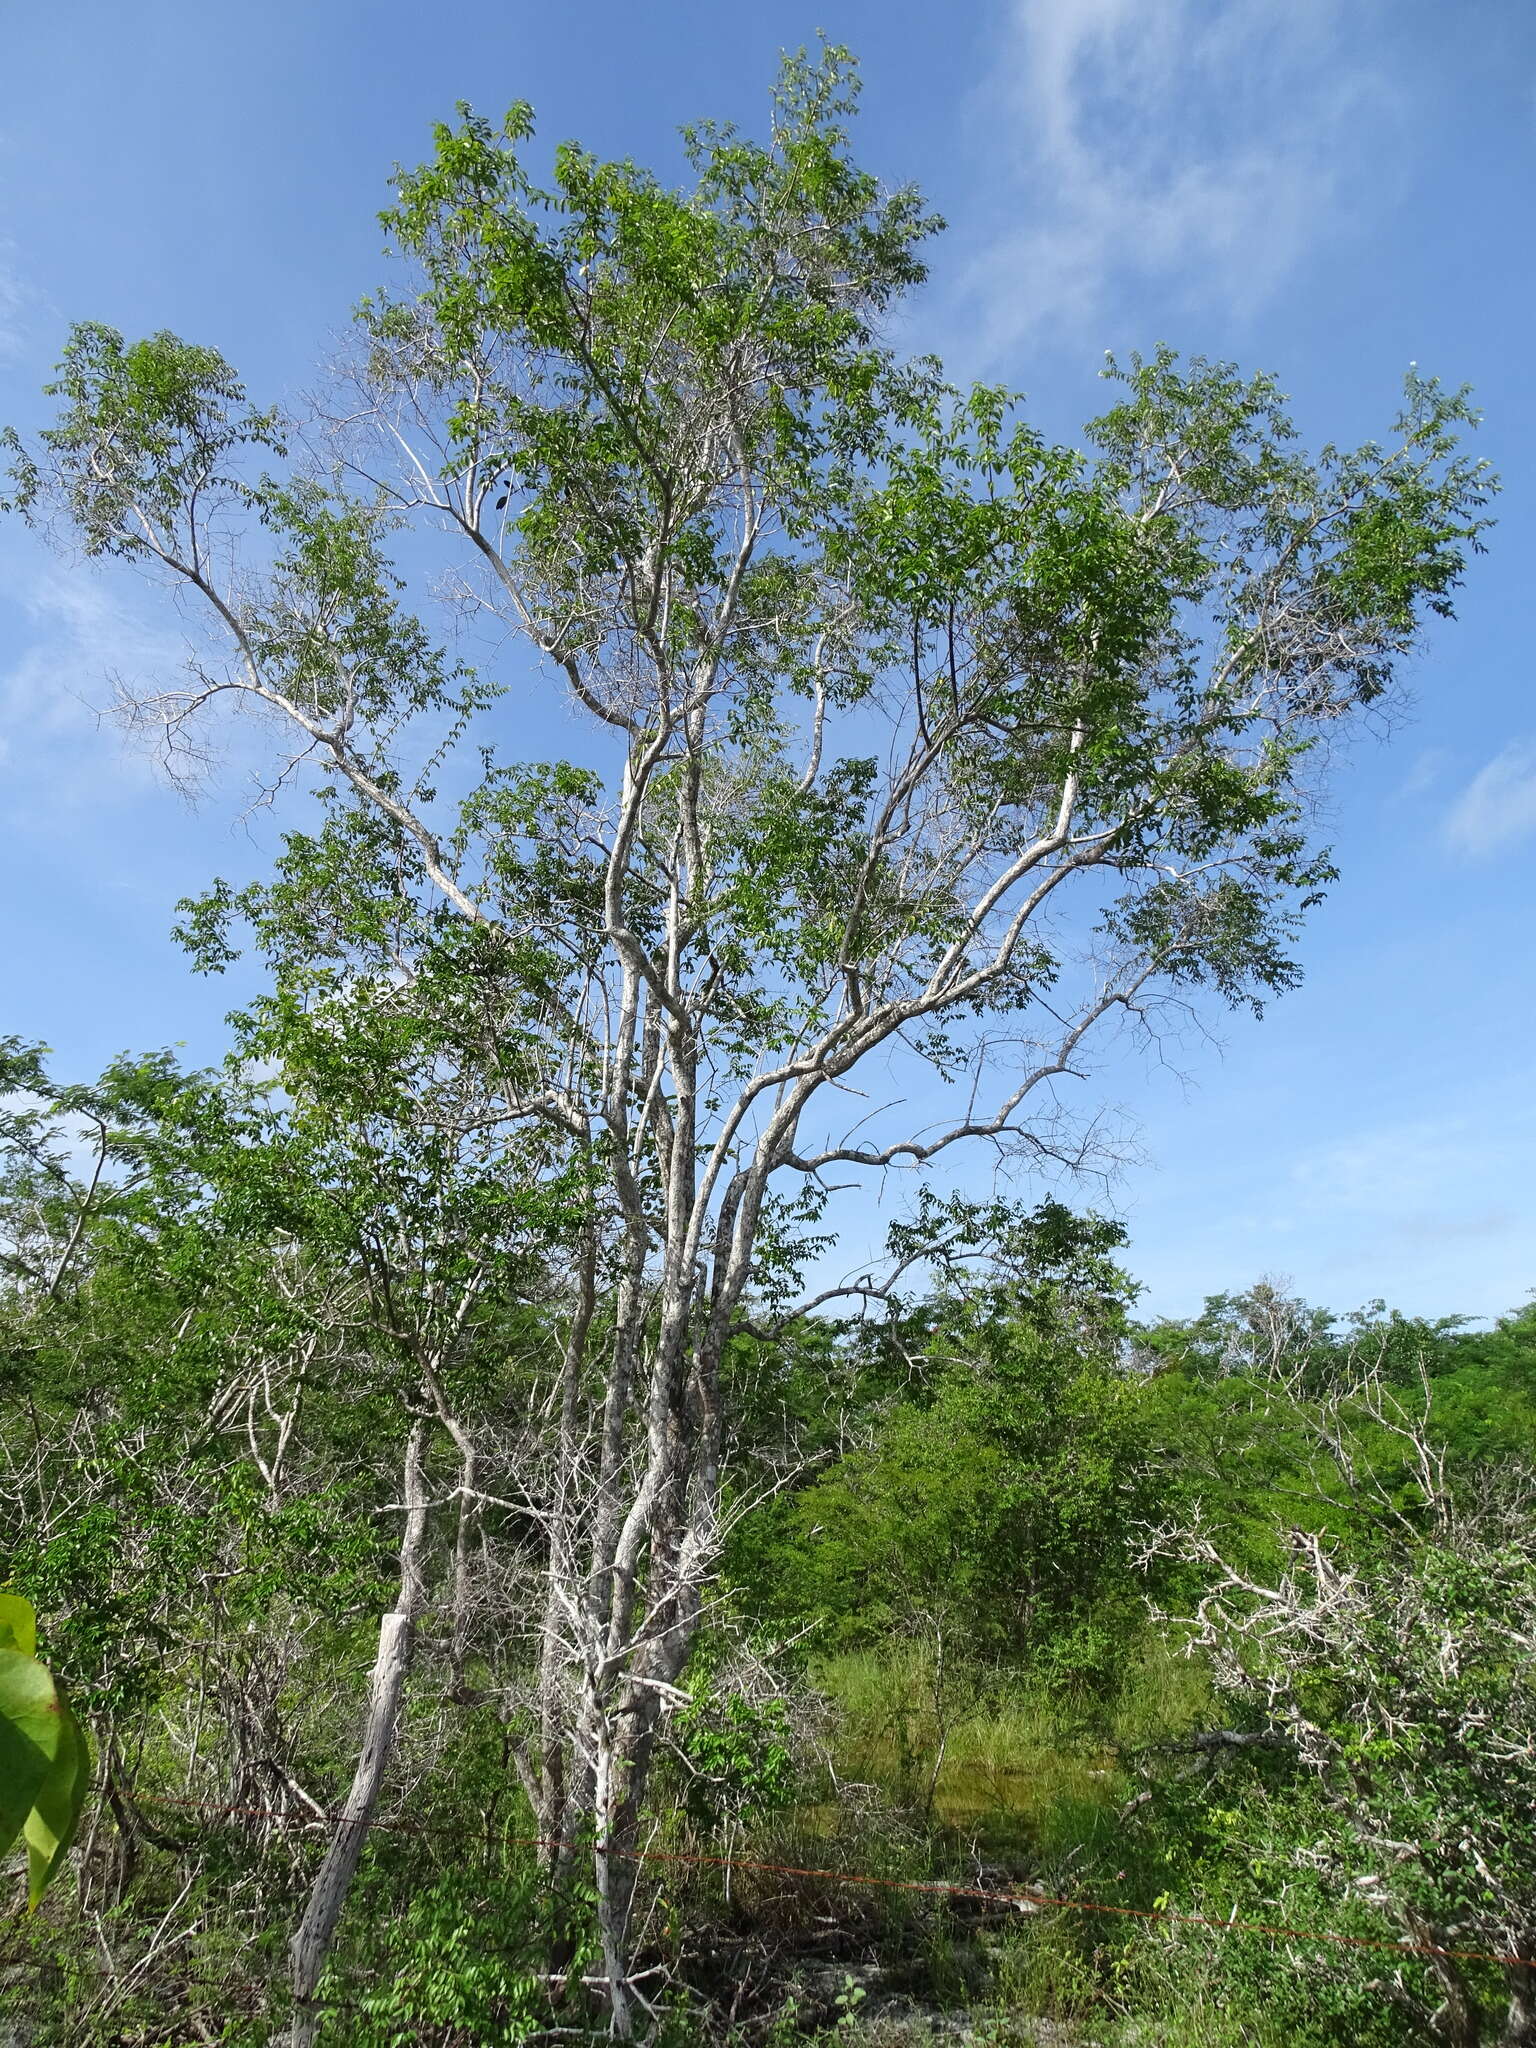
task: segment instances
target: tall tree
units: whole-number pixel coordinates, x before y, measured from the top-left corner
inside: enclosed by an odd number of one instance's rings
[[[280,995],[338,1003],[419,978],[436,991],[444,1043],[476,1048],[502,1124],[542,1135],[546,1170],[585,1191],[570,1239],[564,1351],[542,1502],[550,1587],[541,1654],[540,1831],[563,1842],[591,1826],[613,2030],[629,2036],[644,2002],[628,1965],[633,1848],[660,1718],[682,1675],[719,1550],[722,1470],[731,1445],[720,1361],[767,1254],[782,1288],[786,1234],[813,1232],[830,1184],[982,1143],[1032,1156],[1061,1146],[1053,1084],[1080,1071],[1095,1033],[1203,985],[1252,1004],[1296,980],[1290,934],[1332,871],[1306,837],[1303,773],[1318,735],[1382,698],[1428,611],[1447,613],[1489,484],[1455,447],[1468,402],[1414,376],[1389,442],[1304,456],[1271,381],[1198,360],[1132,359],[1085,455],[1046,444],[1000,387],[953,388],[932,360],[901,361],[877,335],[936,224],[911,191],[886,192],[847,155],[852,73],[838,51],[785,64],[766,144],[709,124],[687,132],[688,187],[562,145],[544,187],[526,169],[527,108],[495,127],[464,109],[386,212],[408,281],[361,306],[355,357],[286,469],[282,430],[216,353],[163,334],[132,344],[100,325],[75,330],[54,387],[62,410],[34,451],[13,442],[16,502],[60,520],[79,545],[164,575],[207,608],[187,681],[128,707],[182,764],[199,714],[228,697],[271,715],[287,755],[325,768],[330,818],[290,844],[276,886],[196,907],[190,935],[214,964],[236,909],[255,919]],[[421,523],[461,546],[456,598],[524,643],[537,675],[473,674],[403,600],[403,576],[430,552],[394,537]],[[849,1089],[896,1056],[932,1067],[963,1107],[932,1127],[837,1122]],[[522,691],[557,691],[585,724],[580,763],[509,765]]]

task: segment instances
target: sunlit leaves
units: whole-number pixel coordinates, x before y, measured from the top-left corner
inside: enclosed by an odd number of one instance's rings
[[[60,1868],[78,1824],[90,1778],[88,1745],[68,1703],[49,1670],[34,1657],[35,1621],[29,1604],[16,1594],[0,1595],[0,1856],[7,1852],[19,1833],[25,1835],[29,1862],[29,1903],[34,1909]]]
[[[46,468],[9,433],[15,503],[28,515],[56,501],[68,515],[87,553],[148,554],[155,544],[185,552],[196,567],[199,529],[196,500],[251,503],[253,493],[240,468],[239,452],[248,446],[282,454],[277,414],[249,407],[241,382],[219,353],[163,332],[132,344],[100,322],[75,327],[49,394],[63,401],[57,425],[45,431]]]
[[[691,187],[562,143],[536,180],[526,105],[497,125],[463,108],[419,168],[401,172],[386,222],[414,274],[409,294],[365,303],[365,415],[389,437],[424,424],[431,448],[402,497],[364,463],[352,477],[241,480],[244,447],[278,453],[270,416],[251,412],[223,359],[164,335],[132,346],[102,327],[79,329],[60,369],[61,421],[18,465],[22,501],[63,508],[86,539],[204,576],[211,503],[257,513],[268,561],[224,606],[238,659],[191,694],[247,687],[295,720],[357,807],[292,840],[276,885],[192,908],[187,929],[207,965],[224,960],[237,908],[270,934],[293,997],[447,950],[422,902],[436,893],[501,934],[472,948],[474,976],[494,971],[550,1054],[580,982],[613,941],[611,781],[588,770],[503,766],[481,734],[503,685],[460,668],[405,603],[392,534],[418,503],[471,539],[487,602],[554,661],[646,770],[642,823],[618,876],[623,930],[654,942],[669,901],[684,906],[675,957],[701,973],[726,1042],[831,1018],[840,987],[912,1000],[955,942],[957,1003],[1010,1010],[1060,978],[1056,951],[1011,950],[982,989],[967,978],[1001,927],[967,921],[995,878],[1071,816],[1061,860],[1125,878],[1108,930],[1179,978],[1201,957],[1224,994],[1286,981],[1281,936],[1327,875],[1302,842],[1301,770],[1314,728],[1385,691],[1425,612],[1447,611],[1492,482],[1456,448],[1469,403],[1412,374],[1395,444],[1305,453],[1273,379],[1163,350],[1108,369],[1123,391],[1079,452],[1047,443],[1003,386],[950,387],[934,360],[899,361],[876,333],[876,315],[922,274],[917,249],[933,225],[911,192],[885,193],[847,152],[856,81],[836,49],[785,64],[766,143],[708,123],[688,132]],[[670,868],[680,809],[700,800],[717,813],[684,835],[695,871],[683,885]],[[1162,915],[1196,867],[1221,881],[1181,923]],[[431,733],[427,766],[404,769],[403,720]],[[427,825],[442,779],[459,803],[447,829]]]
[[[840,122],[852,105],[852,80],[844,54],[830,50],[818,64],[792,59],[782,78],[774,136],[766,147],[707,126],[689,132],[699,183],[693,193],[673,191],[630,162],[607,163],[570,144],[554,151],[552,184],[536,187],[520,162],[531,119],[517,108],[500,131],[465,108],[458,127],[437,129],[433,158],[398,179],[399,198],[384,220],[425,281],[414,317],[381,299],[363,309],[381,370],[397,347],[459,395],[449,422],[455,453],[498,477],[530,572],[546,581],[551,609],[578,602],[580,578],[618,574],[640,554],[648,555],[647,585],[631,595],[648,631],[655,627],[655,580],[668,563],[693,583],[718,575],[716,492],[746,468],[772,472],[792,525],[827,390],[863,381],[871,315],[922,272],[912,249],[931,227],[910,191],[886,195],[847,159]]]

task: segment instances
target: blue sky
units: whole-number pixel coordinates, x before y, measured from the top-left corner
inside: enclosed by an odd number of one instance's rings
[[[1480,444],[1507,479],[1498,532],[1461,593],[1459,624],[1434,634],[1409,679],[1414,702],[1387,738],[1363,737],[1336,765],[1329,824],[1344,876],[1305,938],[1306,986],[1257,1023],[1221,1015],[1162,1060],[1116,1057],[1098,1083],[1137,1147],[1114,1193],[1151,1308],[1177,1314],[1267,1272],[1340,1309],[1377,1296],[1418,1312],[1494,1315],[1536,1288],[1536,675],[1536,404],[1527,339],[1536,326],[1530,223],[1536,194],[1536,13],[1527,0],[954,0],[942,8],[903,0],[769,0],[754,11],[698,3],[408,6],[403,0],[271,0],[259,11],[153,0],[132,9],[84,4],[8,11],[0,89],[0,417],[29,426],[67,321],[98,317],[133,333],[166,326],[225,350],[260,396],[296,397],[356,298],[380,277],[385,174],[424,153],[429,126],[465,97],[487,112],[530,98],[542,133],[667,166],[679,122],[705,114],[758,123],[779,50],[824,30],[859,53],[866,81],[861,157],[889,180],[917,179],[951,224],[902,338],[1027,391],[1040,424],[1065,437],[1099,406],[1101,353],[1167,341],[1277,372],[1309,437],[1357,440],[1386,427],[1406,364],[1474,385],[1487,417]],[[177,661],[178,621],[145,591],[60,560],[9,523],[0,530],[0,947],[9,970],[0,1027],[51,1042],[65,1073],[90,1073],[118,1049],[184,1042],[188,1058],[214,1058],[238,983],[194,980],[169,937],[172,903],[211,877],[261,872],[278,825],[245,809],[239,749],[197,810],[188,810],[98,717],[114,674],[143,680]]]

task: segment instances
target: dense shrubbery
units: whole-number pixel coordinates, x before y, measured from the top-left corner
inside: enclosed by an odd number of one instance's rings
[[[1139,2039],[1407,2044],[1529,2038],[1528,1972],[1055,1911],[1014,1927],[981,1909],[761,1876],[753,1865],[784,1862],[1005,1887],[1457,1949],[1529,1954],[1536,1937],[1532,1668],[1536,1578],[1529,1454],[1536,1411],[1536,1312],[1479,1332],[1371,1311],[1339,1323],[1262,1286],[1182,1324],[1136,1325],[1111,1228],[1051,1206],[1017,1217],[990,1259],[873,1323],[812,1323],[743,1347],[732,1368],[768,1423],[743,1435],[735,1532],[690,1691],[669,1704],[651,1849],[723,1861],[644,1866],[645,1960],[671,1988],[670,2037],[862,2027],[884,1997],[964,2004],[1003,2031],[1024,2009]],[[316,1816],[344,1790],[397,1496],[369,1449],[367,1300],[300,1285],[291,1255],[262,1295],[251,1208],[236,1240],[194,1089],[159,1067],[152,1090],[110,1075],[95,1096],[117,1173],[86,1219],[69,1285],[42,1293],[23,1276],[4,1299],[7,1573],[44,1614],[47,1655],[91,1721],[100,1755],[94,1808],[76,1855],[79,1899],[59,1891],[16,1945],[10,1996],[35,1998],[40,2041],[260,2040],[281,2009],[278,1942],[315,1855]],[[437,1540],[395,1783],[326,1984],[338,2044],[514,2042],[580,2019],[592,1957],[589,1889],[540,1853],[519,1766],[534,1701],[507,1605],[537,1566],[539,1533],[496,1481],[465,1560],[453,1520]],[[37,1161],[74,1173],[40,1073],[3,1197],[17,1260],[73,1232],[77,1209],[52,1206]],[[457,1369],[490,1414],[519,1395],[541,1340],[533,1310],[489,1318]],[[263,1346],[279,1331],[313,1361],[291,1411],[249,1373],[236,1402],[213,1354],[238,1355],[237,1283]],[[886,1991],[865,1997],[868,1958],[884,1959]]]

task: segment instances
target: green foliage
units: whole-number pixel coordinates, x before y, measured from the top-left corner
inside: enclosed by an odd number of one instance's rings
[[[18,1595],[0,1591],[0,1649],[18,1652],[31,1659],[36,1657],[36,1630],[35,1613],[30,1603]]]
[[[0,1857],[7,1853],[19,1834],[27,1841],[29,1872],[29,1907],[34,1910],[62,1865],[79,1823],[91,1777],[89,1748],[72,1709],[49,1670],[35,1658],[36,1627],[31,1605],[16,1594],[0,1595]]]
[[[186,500],[211,492],[249,509],[257,495],[229,472],[229,457],[247,445],[282,455],[277,413],[248,408],[240,381],[215,349],[188,344],[166,331],[132,344],[103,323],[85,322],[74,329],[49,394],[63,401],[57,425],[45,431],[43,444],[71,476],[67,505],[88,554],[147,555],[179,533]],[[11,430],[0,441],[12,456],[13,505],[30,517],[40,502],[42,473]],[[150,514],[151,530],[135,532],[131,509],[142,504]]]
[[[752,1702],[738,1693],[719,1700],[705,1686],[696,1686],[694,1700],[674,1720],[674,1740],[686,1771],[685,1802],[692,1819],[709,1829],[752,1821],[788,1805],[794,1789],[793,1755],[787,1741],[787,1713],[781,1701]]]
[[[1301,1556],[1289,1602],[1296,1616],[1280,1658],[1257,1637],[1249,1654],[1235,1601],[1216,1645],[1225,1684],[1249,1712],[1262,1711],[1293,1740],[1310,1783],[1233,1816],[1235,1834],[1261,1832],[1261,1856],[1275,1876],[1302,1862],[1347,1898],[1351,1889],[1417,1937],[1502,1954],[1529,1954],[1536,1929],[1536,1784],[1529,1766],[1536,1705],[1527,1650],[1536,1611],[1536,1556],[1528,1500],[1511,1516],[1475,1511],[1407,1551],[1346,1572],[1322,1553]]]
[[[916,250],[935,225],[910,190],[886,193],[846,153],[856,84],[845,52],[785,65],[767,144],[707,124],[689,133],[692,191],[563,145],[542,187],[524,166],[531,112],[444,126],[384,217],[414,279],[360,308],[366,411],[401,408],[431,441],[418,481],[591,713],[629,734],[643,802],[621,862],[625,932],[650,935],[669,895],[665,851],[679,802],[710,811],[682,894],[679,965],[710,976],[709,1034],[742,1068],[834,1019],[847,974],[891,1002],[964,1018],[1036,1007],[1067,969],[1049,943],[1016,933],[997,954],[991,883],[1042,844],[1069,783],[1077,871],[1103,871],[1102,934],[1166,983],[1195,982],[1253,1004],[1295,983],[1294,931],[1334,870],[1305,837],[1301,772],[1318,727],[1384,692],[1424,613],[1447,612],[1494,482],[1456,440],[1476,419],[1465,397],[1412,374],[1392,445],[1302,453],[1272,380],[1167,351],[1111,370],[1125,394],[1088,432],[1088,453],[1047,446],[1002,388],[953,389],[930,361],[903,364],[875,338],[881,313],[923,275]],[[292,989],[316,956],[337,966],[437,945],[424,901],[496,928],[503,972],[543,982],[542,1034],[571,1019],[571,972],[602,952],[600,803],[588,769],[499,763],[489,738],[467,768],[442,776],[502,685],[460,672],[402,600],[389,535],[421,502],[248,474],[249,454],[279,455],[272,417],[251,411],[220,357],[163,335],[137,345],[90,325],[71,338],[57,388],[65,409],[35,454],[15,454],[23,509],[58,509],[90,547],[152,560],[208,597],[233,639],[242,678],[165,701],[170,730],[218,688],[253,688],[334,770],[335,822],[290,842],[283,884],[189,906],[186,930],[206,965],[228,958],[230,913],[250,915]],[[221,506],[259,514],[272,554],[236,599],[210,584]],[[662,740],[688,673],[719,712],[685,774]],[[630,703],[602,679],[620,643],[644,649],[654,702]],[[405,771],[392,755],[400,719],[428,719],[427,766]],[[771,519],[739,559],[738,477]],[[828,709],[865,728],[857,748],[820,743]],[[872,720],[902,729],[893,772],[868,745]],[[810,773],[799,758],[807,697],[820,704]]]
[[[307,1857],[281,1830],[314,1821],[349,1772],[371,1618],[389,1601],[402,1440],[424,1443],[419,1636],[400,1774],[454,1845],[441,1860],[374,1851],[360,2004],[337,1982],[357,2044],[510,2042],[549,2022],[551,1985],[586,1967],[589,1899],[490,1853],[516,1778],[579,1834],[601,1744],[638,1830],[649,1756],[672,1742],[699,1826],[788,1826],[805,1745],[789,1707],[678,1690],[725,1545],[721,1612],[773,1624],[809,1658],[854,1650],[899,1708],[903,1803],[941,1815],[946,1744],[977,1781],[1013,1746],[1052,1788],[1024,1818],[1028,1848],[1065,1871],[1108,1855],[1112,1739],[1139,1664],[1189,1641],[1144,1604],[1209,1593],[1209,1548],[1137,1569],[1154,1520],[1194,1528],[1306,1617],[1244,1664],[1236,1596],[1209,1651],[1245,1733],[1285,1731],[1311,1776],[1269,1751],[1210,1784],[1158,1783],[1160,1838],[1112,1878],[1148,1901],[1176,1883],[1256,1913],[1277,1890],[1347,1929],[1429,1912],[1528,1939],[1527,1761],[1497,1749],[1528,1712],[1529,1516],[1476,1522],[1529,1449],[1536,1402],[1530,1314],[1484,1336],[1371,1311],[1346,1327],[1259,1287],[1187,1323],[1134,1331],[1118,1227],[1053,1203],[921,1194],[874,1272],[807,1299],[833,1187],[988,1139],[1014,1164],[1080,1156],[1041,1103],[1105,1025],[1201,992],[1255,1008],[1296,985],[1299,926],[1336,874],[1310,827],[1319,739],[1385,693],[1481,545],[1493,479],[1464,449],[1468,398],[1412,373],[1389,441],[1303,450],[1272,378],[1167,350],[1109,367],[1115,400],[1075,448],[1049,444],[1002,387],[958,387],[882,339],[937,221],[851,159],[852,63],[835,47],[785,62],[763,143],[709,123],[687,131],[682,185],[563,144],[535,180],[530,109],[443,124],[383,218],[406,274],[363,304],[329,452],[290,468],[280,425],[211,348],[84,323],[65,342],[54,422],[30,448],[7,434],[12,505],[87,553],[131,560],[203,604],[227,648],[139,707],[175,762],[189,719],[231,694],[276,717],[324,786],[265,880],[189,898],[180,935],[204,972],[253,944],[268,970],[218,1075],[124,1057],[90,1087],[55,1084],[36,1046],[0,1044],[0,1363],[9,1575],[47,1608],[59,1672],[104,1724],[108,1809],[91,1906],[221,1928],[288,1918]],[[599,729],[585,760],[508,761],[507,679],[466,669],[410,591],[420,521],[464,544],[467,587]],[[86,1756],[14,1603],[0,1609],[6,1807],[37,1816],[33,1893],[64,1854]],[[829,1103],[885,1058],[919,1062],[972,1108],[936,1136],[864,1123],[838,1140]],[[1342,1971],[1320,2010],[1240,1960],[1232,1984],[1310,2039],[1385,2038],[1392,2023]],[[1055,1923],[1041,1942],[1062,2014],[1084,2013],[1119,1963]],[[161,1829],[149,1802],[201,1796],[257,1824],[219,1837]],[[870,1851],[913,1873],[956,1844],[881,1819]],[[1361,1830],[1414,1846],[1365,1896],[1348,1847]],[[1522,1810],[1494,1811],[1501,1756]],[[685,1951],[663,1911],[645,1937]]]
[[[1064,1337],[994,1317],[986,1303],[950,1314],[934,1332],[923,1397],[901,1401],[882,1416],[869,1449],[853,1451],[768,1515],[766,1534],[744,1534],[736,1550],[737,1570],[784,1624],[819,1615],[833,1640],[868,1642],[892,1631],[944,1632],[971,1655],[1022,1657],[1062,1681],[1111,1668],[1138,1608],[1127,1538],[1149,1503],[1136,1426],[1137,1390],[1104,1354],[1082,1356]]]
[[[412,2048],[421,2041],[473,2041],[480,2048],[511,2048],[547,2025],[549,2001],[541,1951],[543,1874],[530,1864],[500,1874],[449,1868],[411,1890],[401,1910],[385,1910],[377,1924],[377,1938],[369,1944],[368,1972],[356,1997],[342,1996],[343,2016],[336,2038],[348,2048]],[[345,1994],[349,1979],[342,1978],[337,1988]]]

